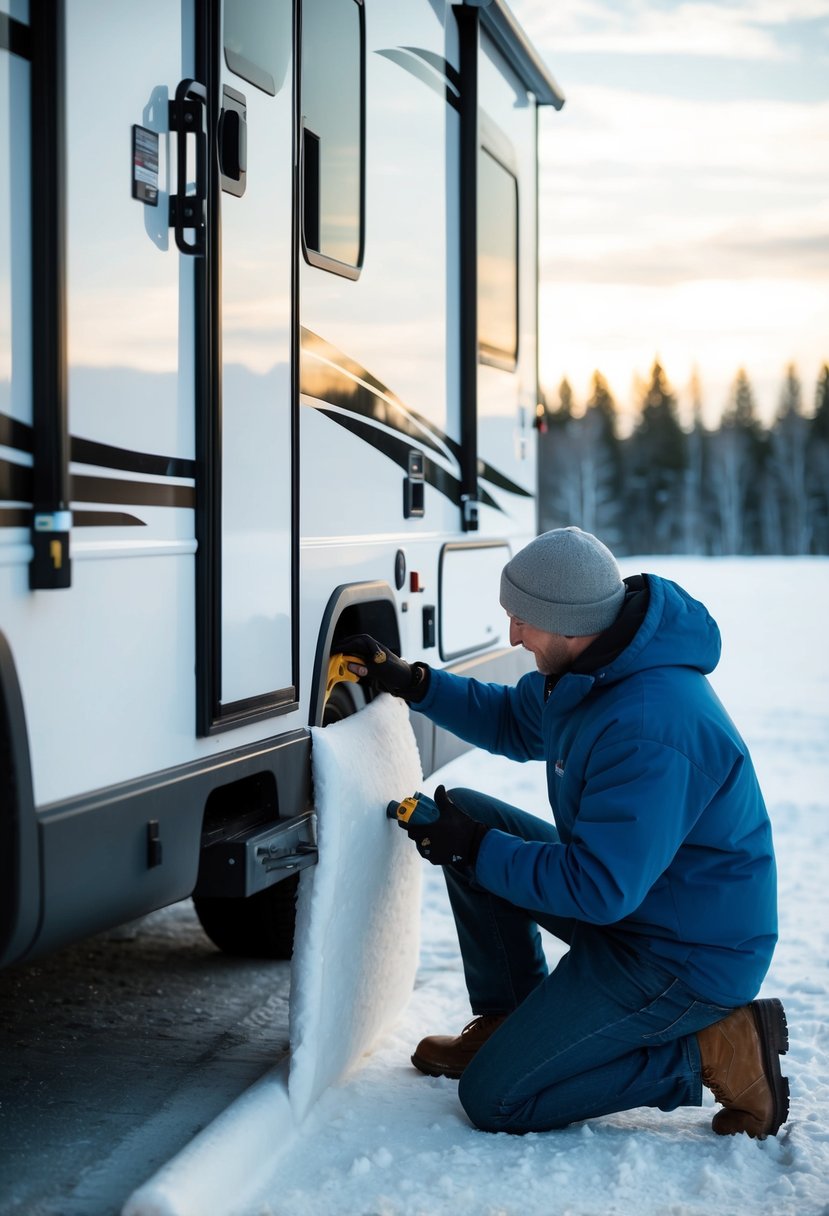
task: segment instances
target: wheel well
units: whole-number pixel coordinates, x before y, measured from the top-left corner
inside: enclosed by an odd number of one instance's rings
[[[14,961],[30,944],[37,926],[40,898],[40,873],[34,814],[31,766],[24,708],[12,652],[5,635],[0,631],[0,779],[5,791],[0,816],[0,958],[4,963]]]
[[[356,634],[367,633],[399,654],[400,644],[400,635],[394,605],[386,601],[374,601],[354,604],[345,608],[336,623],[331,643],[331,651],[336,651],[338,642],[342,639]]]
[[[329,658],[336,651],[341,640],[356,633],[369,633],[399,654],[400,640],[396,604],[390,586],[380,580],[339,586],[332,594],[324,613],[317,644],[313,681],[311,691],[309,721],[312,726],[322,725]]]

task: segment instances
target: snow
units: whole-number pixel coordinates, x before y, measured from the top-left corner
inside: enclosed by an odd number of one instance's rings
[[[290,1010],[291,1061],[288,1092],[296,1121],[300,1121],[322,1092],[341,1077],[403,1010],[412,992],[417,969],[420,938],[421,864],[404,833],[385,814],[389,801],[403,799],[421,784],[422,768],[406,705],[384,694],[359,714],[312,733],[312,760],[319,840],[319,864],[303,871],[299,889]]]
[[[457,1082],[422,1076],[408,1060],[424,1033],[456,1033],[470,1017],[452,919],[439,870],[421,862],[423,885],[420,962],[413,994],[394,1025],[340,1077],[350,1008],[345,998],[346,970],[358,957],[352,941],[318,991],[328,1009],[306,1033],[315,1060],[299,1123],[287,1104],[284,1073],[274,1070],[201,1135],[201,1145],[144,1194],[146,1202],[130,1209],[132,1216],[222,1216],[465,1216],[710,1216],[711,1212],[803,1216],[829,1214],[829,965],[829,649],[826,642],[829,566],[826,559],[625,558],[622,573],[650,570],[672,577],[706,603],[722,629],[725,653],[712,682],[751,747],[772,817],[780,874],[780,942],[761,995],[781,997],[787,1010],[792,1044],[783,1064],[793,1090],[790,1120],[776,1139],[717,1138],[709,1128],[714,1102],[670,1113],[640,1108],[555,1132],[517,1137],[480,1133],[469,1124],[457,1100]],[[519,765],[475,751],[455,761],[424,782],[427,793],[440,783],[478,787],[537,814],[547,814],[543,765]],[[373,986],[383,987],[394,952],[363,961]],[[412,925],[388,904],[388,925],[407,952]],[[375,1015],[358,1001],[355,1020],[366,1045],[375,1032],[363,1034]],[[261,1172],[248,1192],[235,1181],[254,1159]],[[340,755],[339,770],[363,767],[364,754]],[[396,825],[385,823],[391,837],[416,855]],[[553,963],[564,947],[547,937],[548,956]],[[372,887],[371,867],[358,870],[360,886]],[[312,1102],[324,1074],[338,1078]],[[308,958],[295,963],[294,986]],[[399,994],[405,984],[398,976],[391,984]]]
[[[326,1092],[311,1110],[289,1152],[278,1157],[245,1216],[464,1216],[629,1216],[710,1216],[710,1212],[818,1216],[829,1209],[829,1027],[826,1016],[829,970],[829,652],[826,641],[829,564],[825,559],[639,559],[624,559],[623,574],[649,570],[672,577],[707,604],[723,631],[725,653],[712,682],[752,748],[773,820],[780,873],[781,940],[762,994],[782,997],[789,1017],[791,1048],[784,1060],[792,1089],[791,1119],[776,1139],[718,1138],[709,1129],[714,1102],[668,1114],[643,1108],[544,1135],[494,1136],[472,1129],[458,1103],[456,1082],[423,1077],[408,1062],[412,1050],[424,1033],[456,1033],[470,1016],[453,926],[439,871],[425,864],[421,962],[415,992],[401,1020],[360,1067]],[[427,792],[440,782],[480,788],[539,814],[546,809],[543,766],[515,764],[474,751],[428,778]],[[549,938],[551,962],[559,947]]]

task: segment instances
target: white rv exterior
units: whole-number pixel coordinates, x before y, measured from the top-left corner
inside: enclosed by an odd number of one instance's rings
[[[502,3],[449,5],[440,0],[181,0],[0,0],[0,887],[0,961],[12,963],[195,893],[209,931],[227,948],[256,948],[251,919],[289,910],[281,880],[315,859],[309,776],[310,726],[324,721],[326,661],[341,636],[369,630],[410,658],[507,679],[515,666],[497,599],[497,575],[509,552],[535,534],[535,432],[537,394],[537,105],[562,105],[561,95]],[[448,759],[445,741],[419,723],[425,769]],[[353,708],[344,685],[328,707],[334,717]]]

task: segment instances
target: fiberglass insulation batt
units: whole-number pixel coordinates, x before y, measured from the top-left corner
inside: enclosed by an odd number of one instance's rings
[[[312,763],[319,838],[319,863],[303,871],[299,888],[290,998],[290,1064],[280,1063],[248,1089],[127,1200],[121,1216],[225,1216],[248,1211],[247,1202],[263,1173],[278,1168],[278,1156],[288,1150],[306,1113],[327,1086],[339,1080],[403,1010],[412,992],[419,953],[420,857],[397,823],[386,818],[387,804],[413,794],[421,781],[420,759],[405,704],[384,694],[356,715],[323,729],[313,729]]]
[[[312,730],[312,763],[318,826],[319,864],[303,871],[299,886],[290,1008],[291,1061],[288,1092],[295,1117],[298,1121],[328,1085],[340,1078],[404,1008],[412,991],[418,960],[421,862],[417,852],[397,823],[386,818],[387,803],[412,795],[422,780],[420,761],[405,703],[383,694],[359,713],[325,728]]]

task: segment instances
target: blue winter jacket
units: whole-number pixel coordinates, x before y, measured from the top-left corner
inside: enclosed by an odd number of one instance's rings
[[[495,829],[486,833],[474,872],[482,886],[518,906],[607,927],[657,956],[702,999],[733,1007],[755,997],[769,964],[777,937],[776,874],[770,823],[747,748],[706,678],[720,658],[720,632],[704,606],[671,581],[648,574],[649,602],[644,619],[628,645],[606,666],[587,674],[565,673],[545,700],[545,676],[534,671],[509,688],[433,670],[425,699],[412,707],[477,747],[518,760],[546,760],[549,797],[560,843],[527,842]]]

